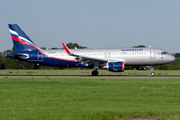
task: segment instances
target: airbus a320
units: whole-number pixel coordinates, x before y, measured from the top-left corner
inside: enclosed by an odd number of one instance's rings
[[[59,50],[43,50],[37,47],[34,43],[23,31],[17,24],[9,24],[9,29],[13,43],[14,44],[15,52],[7,53],[6,56],[10,58],[21,60],[33,63],[51,66],[62,67],[83,67],[88,68],[93,67],[94,69],[92,72],[92,76],[97,76],[98,74],[98,69],[104,68],[112,72],[122,72],[125,70],[125,66],[127,65],[140,66],[148,66],[161,65],[171,63],[175,61],[175,57],[171,55],[167,52],[161,49],[153,48],[130,48],[108,49],[72,49],[70,50],[63,42],[62,44],[64,48],[65,49]],[[154,71],[150,74],[155,75]]]

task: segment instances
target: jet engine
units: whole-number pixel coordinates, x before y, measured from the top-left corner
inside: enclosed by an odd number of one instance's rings
[[[107,66],[107,69],[112,72],[123,72],[125,67],[124,64],[124,62],[109,62]]]

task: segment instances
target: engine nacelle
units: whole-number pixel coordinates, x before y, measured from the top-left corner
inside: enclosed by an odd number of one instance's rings
[[[109,62],[107,68],[108,66],[108,70],[112,72],[123,72],[125,67],[124,64],[124,62]]]
[[[77,63],[76,66],[79,67],[83,67],[88,68],[89,67],[87,63]]]

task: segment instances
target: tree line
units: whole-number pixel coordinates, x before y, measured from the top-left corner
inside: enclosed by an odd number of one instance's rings
[[[59,67],[49,67],[51,66],[38,65],[34,63],[24,62],[26,61],[18,61],[20,60],[13,59],[6,57],[5,56],[7,52],[14,52],[14,46],[11,50],[7,50],[3,52],[0,52],[0,69],[53,69],[51,68],[56,69],[62,69]],[[157,70],[180,70],[180,53],[176,53],[173,55],[177,58],[176,59],[173,63],[165,65],[159,65],[154,67],[156,71]],[[68,43],[66,44],[68,48],[73,49],[76,47],[78,49],[84,49],[88,47],[81,46],[76,43]],[[131,70],[135,68],[137,68],[137,66],[125,66],[127,70],[128,69]],[[147,47],[143,45],[138,45],[140,46],[133,46],[133,48],[142,47]],[[53,47],[55,48],[50,48],[51,50],[62,49],[64,48],[57,48]],[[47,48],[45,47],[39,47],[42,49],[47,50]]]

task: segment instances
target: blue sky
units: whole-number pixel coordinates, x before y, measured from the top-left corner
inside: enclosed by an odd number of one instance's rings
[[[180,52],[179,46],[180,42],[180,0],[52,0],[54,1],[46,0],[33,0],[29,1],[23,0],[0,0],[0,24],[1,40],[0,51],[11,49],[13,45],[8,28],[8,23],[17,23],[38,47],[42,47],[43,46],[49,48],[55,47],[62,48],[62,42],[67,43],[71,42],[75,43],[75,42],[82,46],[85,46],[89,48],[112,48],[131,47],[137,45],[143,45],[147,46],[151,45],[152,47],[161,48],[170,52]]]

